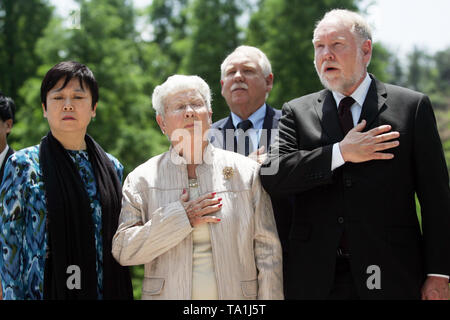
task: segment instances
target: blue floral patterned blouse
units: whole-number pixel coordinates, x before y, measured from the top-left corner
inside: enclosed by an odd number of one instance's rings
[[[43,299],[43,288],[45,257],[47,248],[46,217],[47,213],[45,198],[45,193],[41,170],[39,163],[39,144],[16,152],[9,159],[5,167],[4,179],[0,189],[0,275],[3,293],[3,299]],[[98,299],[102,299],[102,291],[103,275],[102,262],[101,207],[93,170],[88,158],[87,151],[67,151],[76,165],[90,200],[95,231],[97,282]],[[123,167],[117,159],[107,154],[116,169],[120,181],[122,181]]]

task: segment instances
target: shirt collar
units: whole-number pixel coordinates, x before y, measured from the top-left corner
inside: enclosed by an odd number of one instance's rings
[[[369,75],[370,74],[366,73],[366,77],[363,81],[358,87],[351,95],[352,98],[362,107],[368,92],[372,80]],[[332,91],[333,96],[336,102],[336,105],[339,106],[340,101],[345,97],[342,93],[334,91]]]
[[[265,103],[253,113],[248,118],[252,123],[254,129],[262,129],[266,112],[266,103]],[[232,112],[231,113],[232,121],[235,128],[237,128],[237,125],[243,120],[238,116]]]

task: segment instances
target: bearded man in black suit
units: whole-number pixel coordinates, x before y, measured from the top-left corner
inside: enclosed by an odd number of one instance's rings
[[[288,236],[287,283],[286,299],[449,299],[448,276],[450,272],[450,197],[448,173],[432,107],[429,98],[422,93],[383,83],[367,72],[372,53],[371,29],[361,16],[348,10],[331,10],[316,25],[313,37],[316,70],[325,89],[285,103],[279,127],[279,138],[272,147],[268,159],[263,166],[279,166],[276,175],[261,175],[263,185],[270,195],[295,195],[295,211]],[[421,227],[416,214],[415,194],[421,204]]]

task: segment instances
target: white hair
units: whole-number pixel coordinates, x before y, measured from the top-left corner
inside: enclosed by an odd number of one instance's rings
[[[317,22],[315,26],[314,33],[315,34],[317,28],[321,22],[326,20],[329,18],[337,18],[343,21],[343,23],[348,24],[351,28],[351,32],[352,32],[359,37],[361,41],[370,40],[372,41],[372,34],[371,29],[369,25],[363,17],[359,14],[355,12],[345,9],[334,9],[327,12],[322,19]]]
[[[220,69],[221,67],[221,79],[224,79],[225,73],[225,69],[231,58],[234,54],[238,53],[242,53],[248,56],[252,54],[257,57],[257,61],[256,61],[262,70],[264,77],[269,76],[272,72],[272,70],[270,62],[266,55],[259,49],[255,47],[243,45],[236,48],[233,52],[228,55],[222,63]]]
[[[211,93],[210,89],[208,85],[203,79],[198,76],[194,75],[172,75],[162,84],[156,87],[153,92],[152,97],[152,107],[156,110],[157,115],[164,117],[165,112],[165,101],[168,95],[174,94],[182,91],[191,90],[195,90],[200,93],[209,111],[211,111]]]

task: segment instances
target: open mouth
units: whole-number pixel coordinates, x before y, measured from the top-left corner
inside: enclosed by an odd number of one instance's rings
[[[67,116],[63,117],[63,120],[75,120],[75,118],[70,116]]]
[[[326,67],[325,69],[325,73],[326,72],[338,71],[340,69],[333,67]]]

